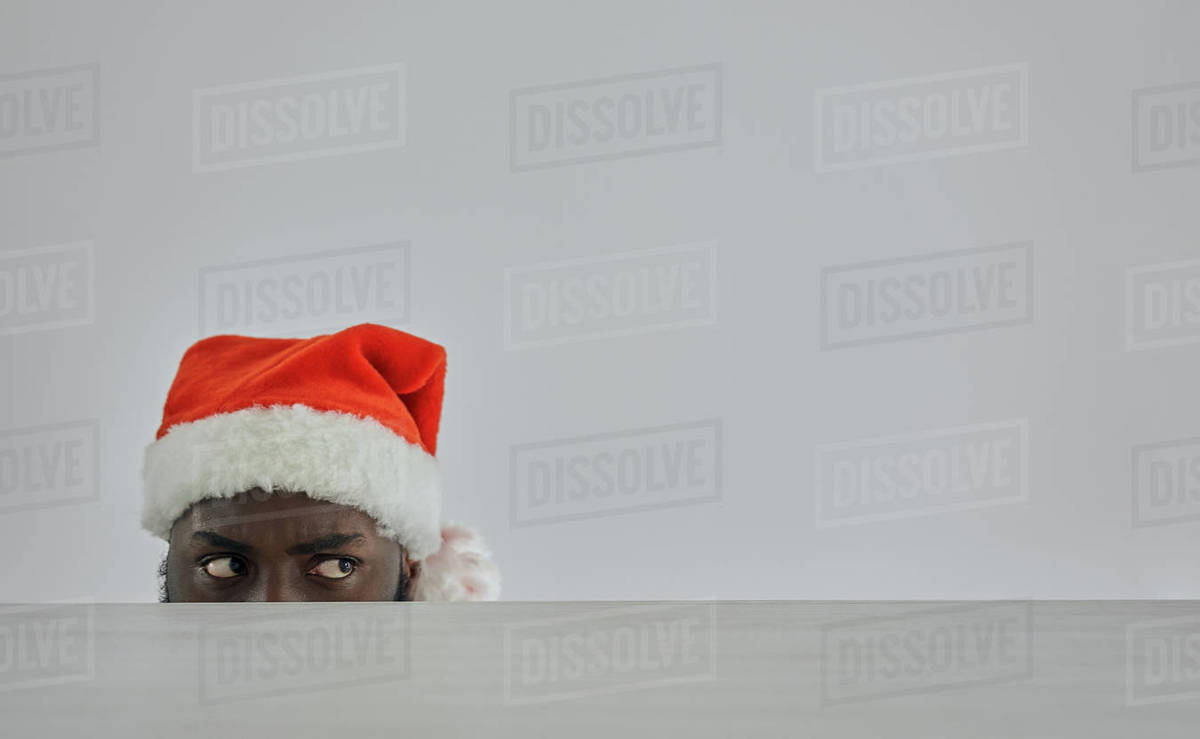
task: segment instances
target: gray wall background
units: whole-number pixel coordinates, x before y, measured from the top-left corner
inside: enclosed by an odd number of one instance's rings
[[[439,455],[447,476],[446,515],[483,529],[504,572],[506,599],[756,598],[1085,598],[1200,597],[1196,481],[1200,331],[1194,313],[1200,181],[1200,7],[1188,2],[640,3],[414,4],[1,2],[0,7],[0,556],[0,600],[152,600],[161,545],[139,529],[140,464],[182,351],[203,334],[221,332],[213,297],[230,284],[261,287],[290,274],[332,282],[383,265],[395,279],[352,310],[238,325],[230,332],[298,336],[372,319],[442,342],[451,357]],[[220,148],[211,140],[215,106],[333,91],[345,79],[383,100],[376,131],[271,148]],[[524,140],[555,103],[644,100],[687,102],[690,127],[654,133],[654,117],[629,118],[629,138],[579,145]],[[931,284],[964,276],[1000,296],[989,313],[953,306],[871,326],[849,315],[854,288],[915,275]],[[529,302],[571,279],[617,285],[650,276],[627,315],[575,321],[561,305],[550,328]],[[582,458],[593,472],[603,455],[628,462],[626,487],[615,496],[545,501],[545,469]],[[844,151],[851,110],[881,111],[908,96],[931,108],[906,145],[880,137]],[[852,470],[918,461],[903,500],[868,490]],[[962,134],[940,133],[938,111],[971,103],[989,115],[958,119]]]

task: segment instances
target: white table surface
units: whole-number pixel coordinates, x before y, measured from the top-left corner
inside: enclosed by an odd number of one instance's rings
[[[0,737],[273,736],[334,738],[345,736],[646,737],[1200,737],[1200,603],[1131,601],[1029,603],[735,602],[412,604],[77,604],[0,606]]]

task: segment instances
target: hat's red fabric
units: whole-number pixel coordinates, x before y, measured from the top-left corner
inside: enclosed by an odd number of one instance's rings
[[[185,352],[165,403],[162,423],[155,437],[161,439],[175,425],[256,406],[299,403],[320,411],[338,411],[375,419],[401,437],[435,455],[444,388],[446,353],[442,346],[384,325],[364,323],[333,333],[305,339],[260,338],[235,335],[218,335],[200,340]]]

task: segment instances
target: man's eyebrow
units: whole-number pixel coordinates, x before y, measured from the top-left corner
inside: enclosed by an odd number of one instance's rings
[[[228,549],[243,554],[248,554],[253,551],[253,547],[247,544],[230,539],[208,530],[202,530],[193,532],[192,539],[202,539],[214,546]]]
[[[288,555],[316,553],[320,551],[336,549],[349,543],[367,539],[362,533],[334,533],[319,537],[311,541],[294,545],[286,550]]]

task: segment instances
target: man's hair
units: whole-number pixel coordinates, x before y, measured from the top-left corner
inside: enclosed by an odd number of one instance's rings
[[[164,554],[157,571],[159,590],[159,603],[169,603],[170,601],[167,583],[168,565],[168,555]]]
[[[159,603],[171,603],[167,582],[168,576],[168,555],[164,554],[157,571],[159,586]],[[402,566],[400,570],[399,579],[393,599],[395,601],[406,601],[411,600],[412,592],[412,579]]]

